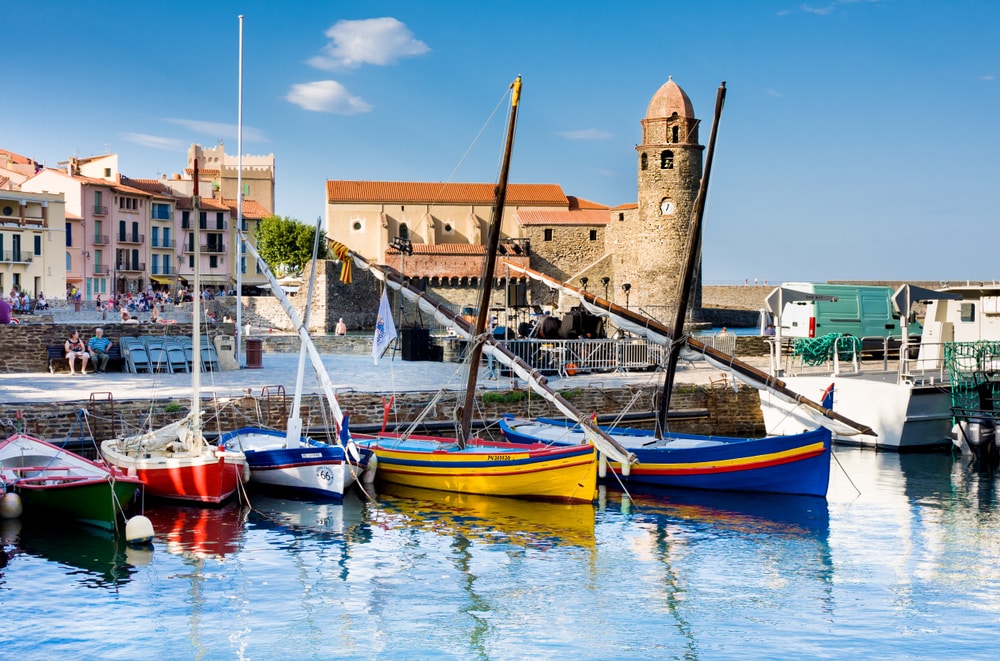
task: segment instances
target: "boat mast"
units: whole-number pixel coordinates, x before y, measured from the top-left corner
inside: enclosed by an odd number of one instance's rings
[[[490,231],[486,248],[486,259],[483,272],[477,320],[472,340],[472,351],[468,365],[469,369],[464,406],[462,410],[461,428],[458,440],[459,447],[464,448],[470,436],[476,383],[478,379],[479,365],[483,351],[480,336],[484,333],[489,313],[489,306],[501,229],[502,216],[506,198],[509,169],[521,87],[521,78],[519,75],[512,84],[511,109],[501,170],[495,194],[495,199],[491,215]]]
[[[239,14],[238,101],[237,138],[237,183],[238,187],[237,200],[237,231],[242,230],[243,219],[242,148],[242,141],[243,135],[242,126],[243,84],[243,28],[244,16]],[[235,357],[237,366],[240,366],[240,355],[242,312],[242,270],[244,261],[243,256],[242,243],[238,241],[239,248],[236,253],[236,295],[235,332]]]
[[[656,431],[658,437],[666,430],[667,416],[680,349],[683,344],[684,323],[695,270],[698,268],[705,201],[711,169],[718,126],[726,93],[724,80],[718,89],[715,112],[706,158],[705,166],[694,208],[694,215],[687,237],[685,260],[682,264],[682,275],[677,294],[677,308],[673,325],[672,340],[669,346],[664,386],[658,418]]]
[[[285,448],[298,448],[301,443],[302,422],[300,416],[300,412],[305,366],[308,350],[305,342],[301,342],[291,414],[287,420]],[[308,333],[308,327],[314,290],[317,257],[318,253],[321,218],[317,218],[315,229],[311,271],[308,283],[306,303],[303,315],[302,326]]]
[[[192,307],[192,398],[191,409],[195,414],[194,423],[195,429],[201,429],[200,404],[200,373],[201,367],[200,326],[200,221],[199,176],[198,161],[195,157],[193,165],[193,185],[191,231],[194,259]]]

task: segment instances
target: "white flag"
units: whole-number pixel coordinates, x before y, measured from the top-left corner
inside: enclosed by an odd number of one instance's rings
[[[386,291],[383,288],[383,291],[378,313],[373,340],[372,354],[376,365],[379,357],[392,340],[397,336],[396,329],[393,320],[390,306]]]

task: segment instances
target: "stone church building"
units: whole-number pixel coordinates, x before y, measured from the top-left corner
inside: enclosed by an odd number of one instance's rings
[[[558,184],[510,183],[501,222],[501,254],[519,263],[671,324],[681,275],[679,271],[702,174],[702,146],[698,140],[699,121],[685,92],[671,78],[655,92],[641,121],[642,142],[637,145],[637,202],[610,207],[566,194]],[[458,308],[474,304],[481,279],[495,184],[355,181],[327,180],[326,234],[373,261],[401,270],[404,276]],[[500,266],[495,274],[493,306],[560,308],[559,299],[542,285],[507,275]],[[689,310],[695,320],[701,316],[701,273],[695,278]],[[413,248],[402,252],[397,247]]]

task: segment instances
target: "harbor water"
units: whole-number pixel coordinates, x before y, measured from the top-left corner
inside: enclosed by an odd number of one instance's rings
[[[828,500],[686,492],[647,494],[608,490],[596,506],[538,503],[398,489],[348,499],[342,506],[251,495],[251,508],[236,502],[220,509],[146,506],[157,534],[152,548],[135,549],[93,530],[3,521],[0,560],[0,647],[9,658],[180,659],[591,659],[874,658],[995,659],[1000,652],[1000,536],[996,476],[978,473],[946,453],[901,455],[837,448]]]

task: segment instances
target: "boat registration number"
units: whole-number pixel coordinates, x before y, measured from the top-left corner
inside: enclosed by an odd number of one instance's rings
[[[509,455],[501,454],[499,455],[488,455],[487,458],[488,461],[513,461],[516,457]]]

